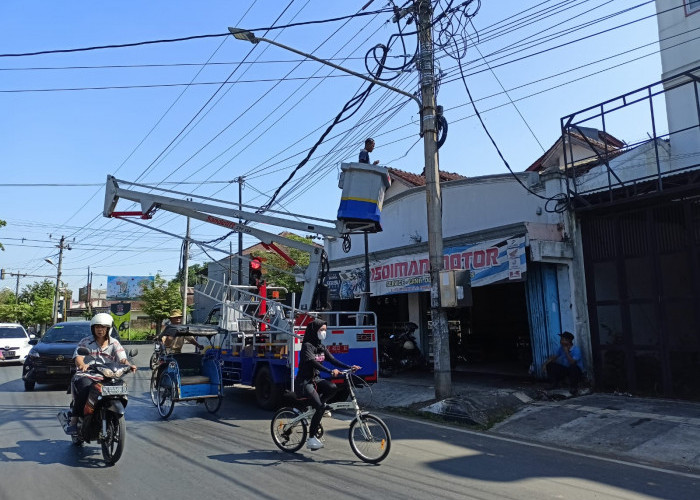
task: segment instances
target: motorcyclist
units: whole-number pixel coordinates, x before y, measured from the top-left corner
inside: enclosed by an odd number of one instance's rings
[[[299,364],[295,387],[299,387],[301,395],[308,397],[312,406],[316,409],[315,413],[310,422],[307,445],[310,450],[316,450],[323,447],[323,443],[315,437],[325,409],[325,402],[337,392],[337,386],[329,380],[322,379],[319,375],[320,371],[331,373],[333,377],[338,377],[341,372],[337,369],[330,369],[321,364],[325,361],[342,368],[356,371],[361,368],[355,365],[349,366],[336,359],[322,343],[326,337],[327,323],[319,319],[315,319],[306,327],[299,358]]]
[[[97,375],[89,372],[89,366],[85,361],[85,355],[78,354],[78,349],[83,347],[89,350],[91,356],[102,362],[109,363],[119,362],[130,366],[133,373],[137,370],[137,366],[129,362],[125,351],[120,342],[110,336],[110,331],[113,323],[111,315],[106,313],[98,313],[91,319],[91,329],[92,335],[82,339],[76,348],[73,357],[77,370],[71,382],[71,390],[73,397],[73,408],[70,423],[67,429],[68,434],[76,434],[78,420],[83,414],[83,409],[86,403],[90,388],[93,382],[102,378]]]

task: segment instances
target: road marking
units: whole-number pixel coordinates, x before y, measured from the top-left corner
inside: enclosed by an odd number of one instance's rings
[[[442,429],[448,429],[471,435],[537,448],[545,450],[559,452],[575,456],[587,458],[648,470],[664,473],[677,476],[700,480],[700,474],[689,473],[661,468],[659,467],[642,464],[578,451],[563,449],[558,447],[507,437],[441,424],[392,414],[382,414],[387,418],[394,418],[407,421],[415,422],[419,422],[423,425],[428,425]]]

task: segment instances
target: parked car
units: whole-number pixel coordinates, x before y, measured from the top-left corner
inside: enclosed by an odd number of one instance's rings
[[[59,384],[68,385],[75,371],[73,355],[79,341],[85,337],[91,336],[90,321],[60,322],[49,328],[41,339],[34,339],[29,342],[33,345],[24,362],[22,377],[26,391],[33,391],[36,383]],[[111,336],[118,340],[119,336],[117,330],[112,326]]]
[[[0,364],[24,362],[31,348],[29,341],[34,335],[30,336],[26,331],[22,325],[15,323],[0,323]]]

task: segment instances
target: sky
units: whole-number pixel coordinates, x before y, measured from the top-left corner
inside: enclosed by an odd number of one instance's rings
[[[76,295],[92,271],[93,287],[106,288],[107,276],[176,276],[180,262],[181,240],[157,230],[184,236],[186,217],[161,211],[143,225],[102,217],[106,175],[145,185],[137,190],[160,188],[238,203],[238,179],[243,178],[242,202],[255,208],[266,204],[279,188],[272,209],[334,220],[342,191],[336,186],[342,161],[355,161],[366,136],[376,139],[371,161],[418,174],[424,167],[416,102],[390,90],[374,86],[365,100],[330,130],[304,166],[298,166],[351,99],[368,88],[368,82],[264,42],[254,45],[226,35],[229,25],[254,30],[256,34],[363,74],[378,65],[364,56],[375,46],[393,41],[381,76],[394,78],[388,84],[410,93],[418,91],[416,66],[398,70],[416,48],[415,24],[401,23],[402,39],[386,1],[268,0],[233,1],[125,0],[119,2],[4,0],[0,3],[0,219],[8,222],[0,231],[0,265],[7,273],[20,274],[19,289],[45,278],[55,280],[58,257],[58,242],[63,235],[71,250],[64,250],[62,280]],[[661,69],[654,1],[638,0],[484,0],[469,4],[470,24],[463,13],[450,15],[451,25],[465,27],[454,40],[466,42],[466,51],[458,55],[438,47],[435,54],[439,85],[437,99],[448,122],[448,135],[439,153],[440,169],[470,177],[509,173],[475,116],[466,87],[502,154],[515,172],[524,170],[559,138],[561,117],[660,80]],[[630,145],[652,132],[646,120],[632,118],[612,124],[608,131]],[[195,241],[211,241],[227,234],[225,229],[193,220],[191,234]],[[190,265],[224,257],[224,253],[192,245]],[[37,52],[128,44],[147,41],[162,42],[125,47],[28,55]],[[235,235],[214,244],[223,251],[238,249]],[[8,275],[0,287],[15,290],[16,277]],[[166,40],[203,35],[220,35],[175,42]],[[136,209],[121,199],[118,210]],[[433,2],[439,12],[449,2]],[[257,241],[245,236],[244,248]]]

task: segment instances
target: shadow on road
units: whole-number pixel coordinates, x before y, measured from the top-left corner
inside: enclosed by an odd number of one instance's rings
[[[102,458],[100,447],[86,445],[80,446],[73,445],[69,439],[65,440],[45,439],[34,441],[19,441],[16,446],[0,448],[0,463],[9,463],[18,462],[35,463],[41,465],[61,464],[69,467],[92,468],[102,468],[106,466]]]

